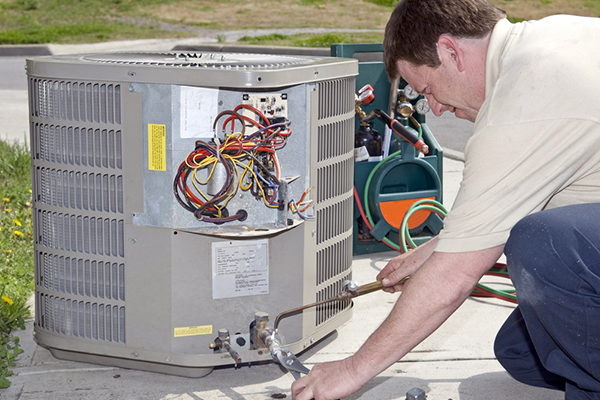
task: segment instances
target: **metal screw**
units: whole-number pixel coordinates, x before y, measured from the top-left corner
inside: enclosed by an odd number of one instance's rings
[[[130,71],[128,73],[129,76],[135,76],[136,74],[136,72]]]

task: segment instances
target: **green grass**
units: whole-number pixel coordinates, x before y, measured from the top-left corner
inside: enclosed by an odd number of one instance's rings
[[[588,8],[591,11],[597,16],[600,16],[600,0],[588,0],[584,2],[584,6]]]
[[[281,46],[304,47],[329,47],[334,43],[375,43],[383,41],[383,33],[363,33],[359,34],[355,33],[336,32],[325,34],[299,34],[291,35],[273,34],[253,37],[247,36],[242,37],[237,41],[245,44],[258,45]]]
[[[0,1],[0,44],[53,43],[85,43],[112,40],[189,36],[189,33],[174,32],[158,29],[158,21],[154,24],[137,24],[133,22],[124,22],[127,17],[143,17],[143,8],[150,5],[170,3],[176,0],[142,0],[138,1],[128,0],[50,0],[44,1],[32,0]]]
[[[0,32],[0,43],[7,44],[34,44],[64,42],[69,36],[87,37],[92,37],[97,40],[104,40],[110,37],[114,31],[109,27],[104,24],[90,24],[62,25],[36,27],[11,30]]]
[[[184,32],[166,24],[186,26],[188,28],[210,28],[214,30],[264,28],[264,23],[255,21],[249,13],[248,2],[237,0],[222,0],[217,3],[205,1],[157,0],[0,0],[0,44],[61,43],[91,43],[115,40],[130,40],[150,38],[183,37],[193,36],[194,32]],[[233,25],[220,13],[218,18],[196,21],[190,20],[184,12],[174,21],[161,14],[158,7],[179,4],[194,12],[210,13],[225,8],[230,11],[230,15],[248,14],[248,18]],[[315,9],[342,10],[348,5],[342,0],[278,0],[274,3],[289,7],[298,5],[303,7],[301,14],[310,18],[315,13]],[[397,0],[362,0],[358,3],[353,3],[353,7],[374,7],[370,3],[375,4],[376,13],[369,19],[371,27],[382,28]],[[524,15],[511,15],[515,21],[523,17],[527,18],[527,10],[537,9],[539,5],[551,4],[554,0],[492,0],[493,4],[507,1],[525,11]],[[288,41],[277,39],[276,42],[264,41],[259,43],[293,46],[302,46],[314,40],[314,46],[320,46],[330,42],[328,38],[319,38],[314,35],[306,38],[291,37]],[[327,26],[345,28],[353,27],[360,22],[364,28],[364,17],[357,15],[349,18],[327,21]],[[366,42],[381,41],[381,37],[374,39],[368,34],[355,33],[352,37],[334,34],[346,42]],[[596,15],[600,15],[600,0],[572,0],[573,6],[582,5]],[[300,23],[291,18],[284,18],[285,27],[295,27],[324,26],[305,22],[307,18],[300,18]]]
[[[0,388],[4,388],[10,385],[8,378],[12,373],[9,368],[13,366],[15,357],[21,352],[18,339],[12,332],[17,329],[25,329],[24,323],[26,318],[30,316],[29,308],[25,304],[34,290],[33,246],[31,196],[30,156],[28,148],[24,145],[16,143],[11,144],[0,140],[0,185],[2,189],[2,197],[0,201],[0,355]]]
[[[399,0],[367,0],[365,1],[379,5],[389,7],[395,7]]]

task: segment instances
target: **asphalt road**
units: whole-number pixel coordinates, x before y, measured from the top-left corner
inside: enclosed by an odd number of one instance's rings
[[[26,57],[20,56],[10,56],[6,57],[0,57],[0,90],[27,90],[26,77],[24,66]]]

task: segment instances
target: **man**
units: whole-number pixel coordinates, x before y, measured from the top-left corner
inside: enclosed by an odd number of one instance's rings
[[[460,192],[439,236],[409,253],[393,258],[377,277],[391,292],[403,290],[390,315],[354,355],[341,361],[316,365],[310,373],[292,384],[293,399],[339,399],[360,389],[363,384],[393,364],[433,332],[463,303],[481,277],[504,252],[520,303],[498,334],[495,349],[498,359],[513,377],[526,383],[565,391],[567,400],[600,399],[600,207],[600,174],[600,21],[594,18],[556,16],[512,25],[499,10],[484,0],[401,0],[387,25],[384,43],[387,75],[401,75],[411,86],[427,98],[436,116],[448,111],[474,122],[473,132],[465,150],[465,165]],[[394,285],[407,275],[412,277],[405,285]]]

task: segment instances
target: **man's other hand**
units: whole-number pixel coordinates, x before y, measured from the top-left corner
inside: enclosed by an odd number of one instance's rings
[[[353,358],[350,357],[343,360],[318,364],[314,366],[309,374],[295,381],[292,385],[292,396],[294,400],[331,400],[340,399],[358,391],[362,387],[365,382],[360,382],[360,378],[357,376],[358,370],[356,370],[353,364]]]

